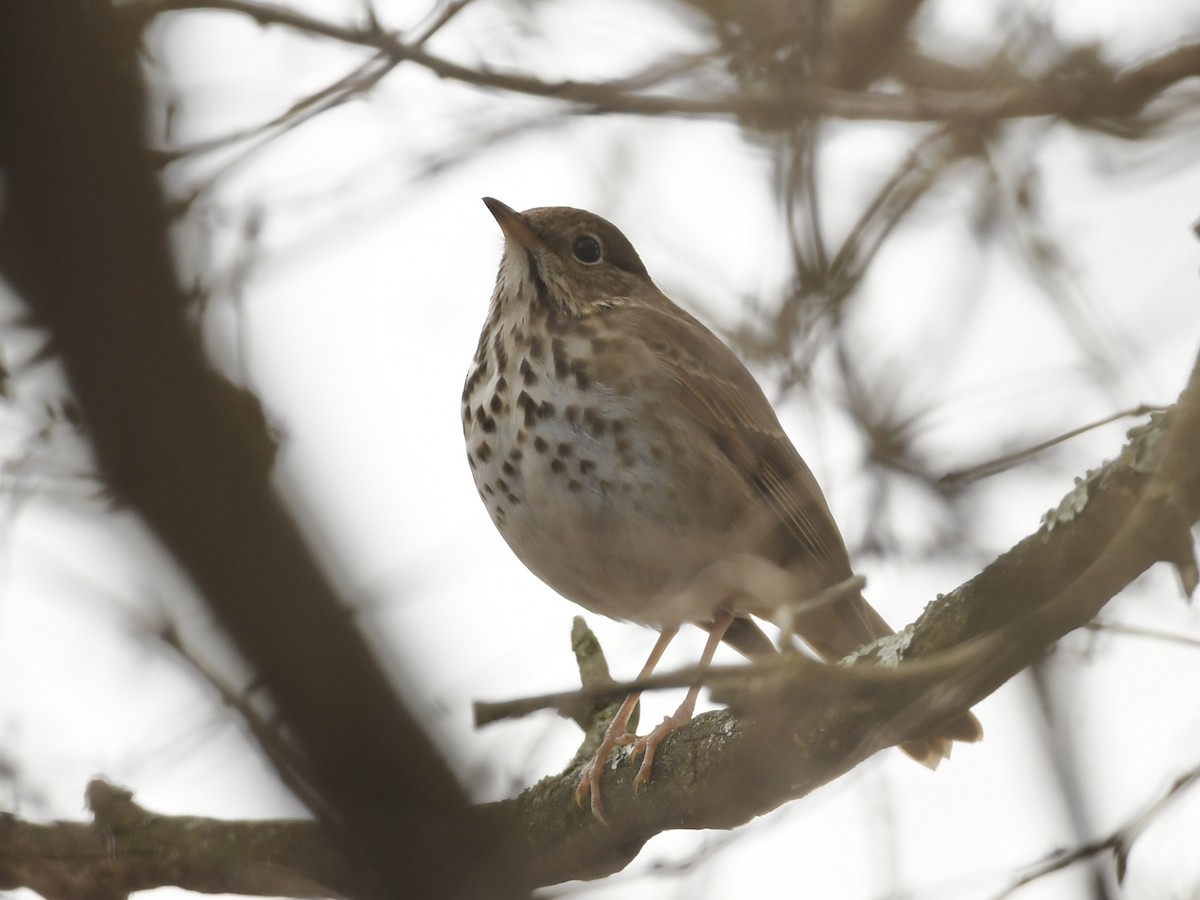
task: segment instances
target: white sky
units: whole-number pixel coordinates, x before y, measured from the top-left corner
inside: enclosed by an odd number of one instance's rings
[[[729,123],[590,118],[495,145],[437,177],[415,176],[414,159],[453,145],[455,136],[540,106],[446,84],[412,68],[396,71],[371,97],[325,114],[232,170],[218,197],[233,217],[260,203],[266,211],[263,251],[236,304],[217,304],[209,323],[214,355],[262,395],[287,437],[278,475],[385,655],[423,678],[405,689],[479,799],[501,798],[559,768],[578,744],[576,728],[547,714],[474,731],[469,702],[563,689],[577,681],[567,635],[576,610],[522,568],[493,529],[469,479],[458,418],[458,396],[486,308],[502,239],[479,197],[491,194],[516,207],[571,205],[594,209],[624,228],[662,288],[718,325],[736,321],[739,295],[770,290],[784,271],[765,159]],[[908,371],[930,341],[930,309],[978,309],[933,339],[956,351],[954,368],[905,388],[938,401],[928,440],[949,469],[1139,402],[1171,402],[1197,350],[1197,245],[1188,228],[1200,212],[1200,169],[1172,177],[1107,179],[1096,174],[1097,147],[1063,132],[1041,145],[1051,227],[1069,237],[1077,283],[1129,364],[1109,395],[1092,387],[1063,347],[1062,326],[1006,253],[982,250],[962,237],[964,193],[939,192],[881,257],[850,326],[878,344],[878,372]],[[206,690],[138,635],[134,622],[166,609],[209,656],[222,656],[167,566],[153,562],[136,524],[100,512],[67,480],[37,478],[53,495],[5,507],[0,610],[0,749],[39,796],[0,797],[20,814],[80,818],[84,784],[96,772],[132,787],[143,804],[160,812],[237,818],[298,812]],[[1043,724],[1023,676],[978,706],[987,740],[959,751],[935,776],[888,751],[826,788],[734,833],[660,835],[624,875],[585,890],[583,897],[735,896],[880,898],[894,888],[919,898],[993,898],[1020,868],[1073,838],[1047,761]],[[1200,711],[1186,702],[1200,666],[1198,650],[1149,640],[1073,635],[1055,658],[1066,730],[1080,745],[1094,834],[1128,821],[1198,759]],[[300,96],[341,76],[366,55],[218,13],[180,17],[157,32],[183,104],[177,135],[183,141],[218,135],[278,115]],[[872,601],[898,626],[1028,532],[1086,468],[1117,452],[1124,425],[1093,434],[1047,464],[998,477],[978,490],[970,529],[983,557],[920,563],[905,558],[861,559]],[[673,19],[649,3],[552,5],[538,71],[584,78],[679,43]],[[781,407],[782,417],[825,488],[848,536],[861,532],[863,485],[852,437],[821,396]],[[1068,37],[1110,39],[1132,57],[1196,30],[1200,15],[1164,2],[1051,4]],[[1127,879],[1128,897],[1190,897],[1200,889],[1194,834],[1200,807],[1189,795],[1136,844]],[[843,129],[829,151],[825,195],[830,222],[849,221],[897,152],[897,128],[861,124]],[[432,46],[453,59],[523,67],[511,50],[525,39],[497,2],[478,0]],[[1180,602],[1173,573],[1155,570],[1105,612],[1111,618],[1200,637],[1196,611]],[[588,616],[617,675],[633,675],[653,642],[652,632]],[[226,217],[201,229],[221,272],[238,251],[238,220]],[[1020,898],[1082,897],[1079,868],[1021,891]],[[727,844],[707,862],[671,879],[653,875],[654,864],[689,858],[704,841]],[[941,3],[941,28],[988,38],[988,28],[959,20],[964,4]],[[691,633],[674,644],[662,670],[694,661],[702,641]],[[424,3],[378,4],[385,21],[405,28]],[[916,495],[897,526],[919,536],[929,525]],[[668,695],[651,701],[644,723],[678,702]],[[71,450],[59,441],[50,462],[68,467]],[[204,172],[230,157],[218,153],[197,163]],[[328,17],[334,4],[307,3]]]

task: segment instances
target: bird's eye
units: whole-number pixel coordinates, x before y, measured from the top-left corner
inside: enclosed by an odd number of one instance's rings
[[[600,262],[602,257],[601,246],[597,238],[590,235],[583,235],[576,239],[572,247],[572,253],[577,260],[585,264],[591,265]]]

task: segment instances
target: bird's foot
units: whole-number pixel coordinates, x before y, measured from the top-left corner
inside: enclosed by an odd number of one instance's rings
[[[633,783],[635,791],[651,777],[653,762],[657,749],[662,742],[672,733],[690,722],[692,710],[681,708],[675,714],[665,717],[662,722],[646,735],[636,739],[633,755],[642,754],[642,761]]]
[[[575,793],[576,805],[582,805],[585,798],[590,794],[590,804],[591,810],[596,819],[607,825],[607,821],[604,817],[600,783],[603,767],[614,750],[637,740],[637,736],[625,730],[627,723],[614,721],[605,734],[597,751],[585,766]],[[613,727],[619,725],[619,730]]]

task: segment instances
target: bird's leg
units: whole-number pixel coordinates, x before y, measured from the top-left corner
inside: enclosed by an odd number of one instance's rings
[[[585,767],[575,793],[576,803],[581,804],[590,791],[591,799],[591,809],[596,818],[605,823],[600,786],[600,779],[604,763],[614,750],[635,740],[636,736],[627,732],[628,723],[640,697],[640,691],[627,696],[608,727],[595,754]],[[663,629],[639,675],[639,680],[651,674],[668,646],[678,631],[678,626]]]
[[[643,753],[642,761],[634,780],[634,790],[650,779],[653,762],[657,748],[670,733],[688,723],[692,718],[701,687],[698,683],[690,688],[684,700],[673,714],[664,718],[662,722],[646,735],[636,740],[633,754]],[[710,629],[709,636],[700,661],[700,670],[706,670],[711,663],[717,647],[735,618],[732,614],[726,613],[716,619]]]

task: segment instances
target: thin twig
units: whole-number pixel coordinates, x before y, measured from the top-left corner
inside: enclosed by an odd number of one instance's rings
[[[410,41],[413,46],[422,46],[447,24],[473,0],[449,0],[438,9],[432,12],[429,21],[415,30],[410,36]]]
[[[158,158],[167,164],[186,157],[194,157],[246,141],[260,139],[259,143],[247,149],[236,160],[227,164],[223,172],[282,133],[292,130],[320,114],[372,89],[398,62],[383,53],[377,53],[352,71],[292,104],[286,111],[263,123],[171,150],[158,151]]]
[[[942,476],[937,483],[948,486],[960,487],[1007,470],[1046,450],[1089,431],[1128,417],[1139,417],[1163,411],[1168,407],[1142,404],[1136,407],[1115,413],[1071,430],[1026,448],[982,464],[963,469],[953,471]]]
[[[997,896],[995,900],[1003,900],[1031,883],[1079,862],[1111,850],[1116,854],[1117,882],[1123,881],[1127,858],[1134,842],[1156,816],[1160,814],[1200,779],[1200,766],[1196,766],[1179,776],[1162,796],[1150,803],[1146,809],[1135,817],[1127,824],[1104,837],[1067,850],[1062,850],[1052,854],[1044,861],[1031,867],[1012,884]]]
[[[245,14],[263,25],[280,24],[310,34],[383,50],[396,62],[409,61],[444,78],[478,86],[576,103],[592,114],[678,115],[704,117],[738,116],[800,118],[817,114],[848,119],[978,122],[1012,118],[1056,116],[1072,119],[1134,115],[1153,97],[1182,80],[1200,75],[1200,42],[1184,44],[1083,91],[1068,94],[1034,85],[985,91],[920,90],[901,93],[876,91],[856,92],[810,84],[790,86],[784,89],[734,93],[713,97],[682,97],[628,93],[614,88],[613,82],[549,81],[521,74],[473,68],[443,59],[378,28],[339,25],[274,4],[242,0],[141,0],[123,5],[122,12],[147,19],[163,12],[208,9]]]
[[[1146,628],[1100,619],[1095,619],[1084,626],[1088,631],[1113,633],[1125,636],[1136,637],[1178,644],[1190,647],[1200,648],[1200,639],[1181,634],[1173,633],[1157,629]]]
[[[280,732],[278,728],[267,720],[243,693],[236,690],[193,652],[184,642],[181,633],[172,625],[168,624],[156,630],[156,635],[169,648],[221,697],[222,702],[238,714],[270,759],[286,785],[302,803],[310,809],[324,809],[325,805],[321,796],[312,783],[309,767],[295,748]]]

